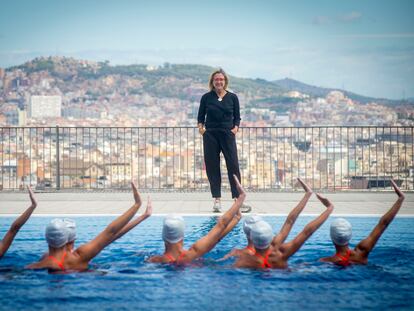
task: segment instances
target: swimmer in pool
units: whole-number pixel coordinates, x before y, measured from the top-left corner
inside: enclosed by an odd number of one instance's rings
[[[261,216],[257,215],[249,215],[245,217],[243,225],[243,230],[246,236],[247,243],[246,247],[242,249],[238,249],[236,248],[232,250],[222,258],[218,260],[220,261],[225,260],[231,257],[238,257],[242,255],[243,254],[254,254],[255,252],[254,246],[252,241],[250,237],[250,234],[252,226],[256,223],[263,220]]]
[[[238,179],[234,174],[233,174],[239,195],[229,210],[226,211],[218,220],[216,225],[203,237],[197,241],[187,250],[183,250],[184,228],[185,228],[184,219],[178,215],[169,215],[165,217],[163,225],[162,237],[165,245],[165,251],[163,255],[155,256],[149,258],[149,262],[156,263],[166,263],[187,264],[209,252],[224,237],[232,223],[238,221],[240,218],[240,207],[242,206],[246,196],[245,192]]]
[[[346,220],[342,218],[335,219],[331,224],[330,229],[330,233],[331,239],[335,247],[336,252],[333,256],[321,258],[320,261],[333,263],[338,265],[345,266],[352,264],[367,264],[369,255],[372,250],[381,236],[398,212],[405,198],[404,195],[395,182],[391,179],[391,183],[398,198],[388,212],[383,215],[378,223],[368,236],[368,237],[361,241],[357,245],[354,249],[349,249],[349,244],[352,234],[352,228],[350,223]]]
[[[63,219],[55,219],[50,222],[46,228],[46,238],[49,248],[49,252],[48,256],[44,256],[40,261],[32,264],[27,267],[29,269],[48,269],[51,271],[60,271],[71,270],[80,271],[88,269],[89,261],[93,259],[101,251],[108,245],[116,239],[120,237],[133,227],[134,222],[129,223],[142,204],[141,197],[134,184],[135,183],[131,183],[135,202],[132,207],[128,209],[125,213],[118,217],[111,223],[93,240],[77,248],[72,252],[68,251],[67,246],[70,234],[67,225]],[[151,211],[151,204],[149,201],[149,211]]]
[[[145,213],[133,220],[132,220],[121,229],[114,238],[113,241],[118,239],[131,230],[139,224],[146,219],[151,216],[152,212],[152,202],[150,197],[148,195],[147,207]],[[73,219],[66,218],[62,220],[65,223],[68,234],[68,240],[66,244],[66,250],[69,252],[73,252],[75,249],[74,245],[76,238],[76,223]],[[44,256],[45,257],[49,255],[47,252]]]
[[[262,220],[255,223],[250,230],[250,238],[253,243],[254,249],[254,254],[245,252],[240,255],[235,263],[235,267],[242,268],[254,268],[259,269],[263,268],[280,269],[288,268],[288,260],[292,255],[296,253],[305,242],[327,219],[333,210],[333,206],[329,200],[317,194],[318,199],[322,202],[326,209],[322,214],[306,225],[304,229],[291,241],[284,243],[291,230],[297,218],[306,205],[312,194],[311,188],[299,178],[298,180],[305,191],[305,195],[299,203],[288,216],[278,235],[273,236],[272,228],[268,223]]]
[[[30,187],[28,187],[29,195],[31,201],[31,205],[27,208],[25,212],[15,220],[8,231],[4,237],[0,242],[0,258],[2,258],[9,248],[18,232],[21,228],[26,222],[29,218],[37,206],[37,202],[32,191]]]
[[[258,222],[264,220],[258,215],[250,215],[245,217],[243,225],[243,230],[246,236],[247,244],[246,248],[240,249],[234,249],[224,256],[220,261],[225,260],[231,257],[238,257],[244,254],[249,254],[254,255],[255,253],[253,242],[250,237],[251,227]],[[310,196],[306,196],[301,200],[295,209],[292,210],[288,217],[286,221],[294,222],[305,206]],[[310,190],[304,183],[301,179],[297,179],[302,187],[303,187],[305,191]]]

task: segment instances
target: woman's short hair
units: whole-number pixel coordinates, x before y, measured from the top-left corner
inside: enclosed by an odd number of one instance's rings
[[[221,74],[224,76],[225,80],[224,90],[225,89],[227,89],[229,83],[229,79],[227,75],[223,69],[221,68],[220,68],[216,70],[210,75],[209,82],[209,87],[210,91],[214,89],[213,83],[214,77],[215,75],[220,73]]]

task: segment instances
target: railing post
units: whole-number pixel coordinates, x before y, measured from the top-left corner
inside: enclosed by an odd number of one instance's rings
[[[60,126],[56,125],[56,190],[60,190],[60,142],[59,127]]]

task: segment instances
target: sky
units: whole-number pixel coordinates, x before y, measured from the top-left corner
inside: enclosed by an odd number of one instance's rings
[[[344,89],[367,96],[395,99],[414,97],[414,0],[351,0],[343,1],[321,0],[293,0],[289,1],[267,0],[246,1],[242,0],[175,1],[167,0],[110,0],[0,0],[0,68],[19,64],[38,56],[58,55],[93,60],[109,60],[111,64],[144,64],[159,65],[166,62],[173,63],[202,64],[223,68],[231,75],[250,78],[260,78],[272,81],[288,77],[311,85]]]

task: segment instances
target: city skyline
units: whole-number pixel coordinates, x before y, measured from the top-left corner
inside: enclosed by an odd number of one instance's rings
[[[345,89],[362,95],[395,99],[414,97],[414,23],[411,17],[414,10],[414,4],[410,1],[379,2],[375,1],[348,1],[344,3],[331,3],[327,1],[285,3],[278,1],[247,2],[213,1],[206,3],[154,1],[150,3],[135,1],[112,2],[108,1],[74,1],[70,3],[51,1],[32,2],[28,1],[5,1],[0,16],[0,68],[20,64],[37,56],[62,55],[93,60],[108,60],[113,64],[141,63],[158,65],[165,62],[176,63],[193,63],[224,67],[231,74],[236,76],[272,80],[288,77],[313,85]]]

